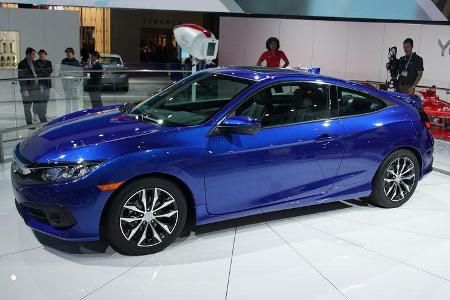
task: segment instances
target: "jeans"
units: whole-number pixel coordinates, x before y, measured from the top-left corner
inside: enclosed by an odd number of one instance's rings
[[[79,99],[78,91],[79,89],[80,81],[77,79],[62,79],[63,90],[64,90],[66,102],[66,114],[70,113],[79,109],[77,103]]]
[[[101,85],[92,85],[88,87],[89,95],[92,107],[92,108],[96,107],[103,106],[102,99],[101,95],[102,87]]]
[[[412,87],[412,83],[411,85],[399,85],[397,91],[397,92],[405,94],[408,94],[409,89]]]
[[[50,89],[46,87],[43,87],[37,91],[38,96],[37,99],[38,101],[33,102],[33,111],[39,118],[41,122],[47,122],[47,117],[46,119],[47,112],[47,108],[50,95]]]

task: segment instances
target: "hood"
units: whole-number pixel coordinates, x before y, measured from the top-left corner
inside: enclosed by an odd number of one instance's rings
[[[126,69],[123,65],[111,64],[102,64],[102,68],[105,70],[124,70]]]
[[[105,107],[101,109],[93,109],[75,113],[62,117],[47,124],[25,140],[19,144],[19,151],[26,159],[37,163],[86,161],[91,160],[97,161],[109,159],[128,152],[160,147],[169,144],[178,130],[176,127],[162,127],[156,124],[143,123],[130,116],[122,114],[117,107]]]

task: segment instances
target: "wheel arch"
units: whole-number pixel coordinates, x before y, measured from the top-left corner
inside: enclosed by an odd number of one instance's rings
[[[411,146],[402,146],[390,152],[387,157],[392,153],[399,150],[408,150],[412,152],[418,161],[419,165],[419,172],[421,178],[422,176],[422,167],[423,169],[422,162],[422,156],[419,151],[415,148]]]
[[[422,175],[422,157],[420,153],[417,149],[412,146],[401,146],[393,149],[389,152],[388,152],[380,163],[375,174],[375,175],[372,180],[372,185],[376,175],[380,169],[381,166],[386,159],[393,153],[399,150],[407,150],[412,152],[418,161],[419,165],[419,170],[420,178]]]
[[[111,199],[113,199],[117,193],[121,191],[125,186],[135,181],[147,178],[162,178],[170,181],[174,183],[181,189],[183,193],[186,197],[188,210],[188,216],[185,228],[191,226],[195,223],[196,216],[195,209],[195,202],[193,194],[191,190],[185,182],[176,176],[165,173],[155,172],[153,173],[148,173],[139,175],[132,178],[123,183],[119,188],[114,191],[108,199],[102,211],[99,224],[99,229],[100,237],[103,238],[104,237],[103,228],[105,217],[111,204]]]

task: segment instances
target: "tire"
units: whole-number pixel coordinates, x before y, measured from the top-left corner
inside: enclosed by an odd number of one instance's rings
[[[372,192],[368,199],[371,204],[385,208],[394,208],[399,207],[409,200],[416,188],[418,183],[420,166],[416,157],[410,150],[402,149],[394,152],[385,159],[379,168],[373,180]]]
[[[176,240],[180,235],[185,225],[187,217],[187,204],[185,196],[179,187],[171,181],[165,179],[153,177],[138,180],[127,185],[116,194],[110,201],[104,220],[104,234],[111,245],[117,252],[127,255],[145,255],[160,252]],[[144,202],[142,201],[145,189],[145,195],[147,212],[144,214]],[[158,193],[158,198],[154,204],[155,193]]]

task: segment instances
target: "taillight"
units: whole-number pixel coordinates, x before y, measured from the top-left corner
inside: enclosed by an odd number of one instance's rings
[[[427,129],[431,129],[431,123],[426,113],[421,109],[419,111],[420,118],[422,122]]]

